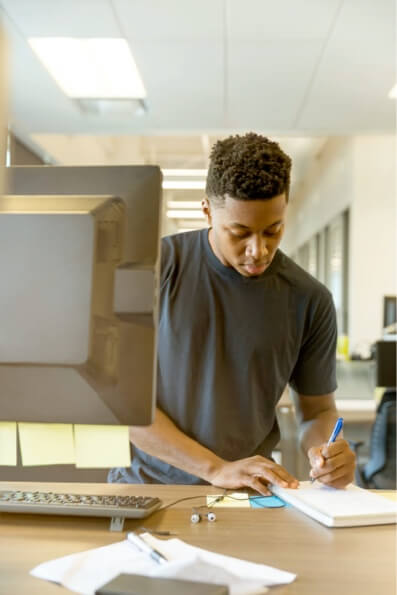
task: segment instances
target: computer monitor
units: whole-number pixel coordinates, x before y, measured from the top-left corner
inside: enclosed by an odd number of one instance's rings
[[[147,425],[153,421],[156,386],[156,341],[161,201],[161,172],[157,166],[75,167],[35,166],[6,168],[6,194],[0,198],[0,381],[1,391],[0,421],[98,424]]]
[[[397,321],[397,295],[385,295],[383,299],[383,329],[390,329],[394,330],[392,325],[396,325]]]
[[[381,340],[376,342],[376,386],[392,388],[396,386],[396,346],[397,344],[395,339],[389,340]]]

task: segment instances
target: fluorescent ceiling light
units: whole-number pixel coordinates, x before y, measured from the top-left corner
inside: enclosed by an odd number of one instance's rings
[[[204,219],[204,215],[202,211],[198,210],[168,210],[167,212],[167,216],[168,218],[187,219]]]
[[[397,99],[397,84],[393,86],[393,87],[390,91],[388,95],[389,98],[393,99]]]
[[[74,100],[83,113],[93,115],[127,116],[131,115],[136,116],[141,116],[145,114],[148,109],[144,100],[132,98],[126,99],[102,98],[98,99],[94,98],[79,98]]]
[[[178,226],[183,228],[198,229],[202,228],[204,223],[205,224],[206,224],[206,220],[200,219],[178,219]]]
[[[205,180],[163,180],[162,185],[163,189],[179,189],[186,190],[191,189],[196,189],[200,190],[205,189],[205,184],[206,186]]]
[[[65,94],[72,98],[146,98],[146,92],[141,78],[127,41],[122,38],[77,38],[49,37],[47,38],[28,38],[29,44]]]
[[[173,209],[199,209],[201,205],[200,206],[200,201],[168,201],[167,204],[168,208]]]
[[[162,169],[162,172],[165,177],[207,177],[208,169]]]

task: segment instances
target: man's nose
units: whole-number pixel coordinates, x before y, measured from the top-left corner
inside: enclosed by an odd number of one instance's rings
[[[268,252],[267,244],[266,242],[266,238],[258,234],[259,235],[252,236],[249,240],[246,246],[246,255],[256,261],[260,261],[267,256]]]

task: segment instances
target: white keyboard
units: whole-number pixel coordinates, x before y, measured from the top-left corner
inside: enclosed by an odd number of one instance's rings
[[[147,517],[161,506],[161,500],[155,497],[141,496],[93,495],[70,493],[65,493],[17,491],[0,491],[0,513],[5,512],[19,513],[61,515],[70,515],[106,517],[141,518]]]

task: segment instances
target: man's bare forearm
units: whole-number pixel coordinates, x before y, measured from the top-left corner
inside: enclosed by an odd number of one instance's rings
[[[332,408],[317,414],[317,416],[313,419],[301,422],[299,431],[300,445],[306,454],[311,447],[318,446],[327,442],[331,434],[338,416],[337,410]],[[342,432],[339,436],[342,437]]]
[[[310,448],[319,446],[327,442],[331,434],[338,416],[333,394],[314,396],[307,396],[291,391],[291,395],[295,406],[295,411],[299,427],[299,437],[301,446],[304,452],[307,454]]]
[[[151,426],[143,427],[134,426],[129,429],[130,440],[136,446],[146,452],[176,467],[201,478],[216,486],[226,489],[237,489],[245,487],[249,487],[264,495],[270,495],[267,483],[276,483],[285,487],[298,487],[298,481],[283,468],[270,459],[257,455],[235,461],[226,461],[179,430],[172,421],[161,411],[157,408],[155,421]]]
[[[195,475],[211,483],[211,478],[225,462],[211,451],[189,437],[177,428],[173,422],[161,410],[157,409],[154,423],[152,425],[143,427],[139,426],[133,426],[129,428],[129,436],[132,443],[147,453],[160,459],[191,474]]]

